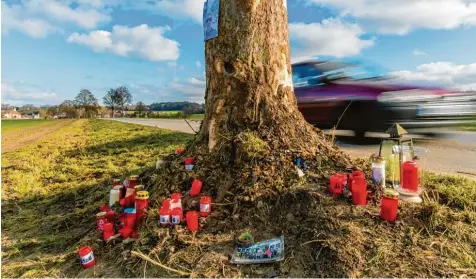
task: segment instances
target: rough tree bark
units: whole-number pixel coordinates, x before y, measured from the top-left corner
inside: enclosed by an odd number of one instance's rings
[[[308,177],[317,182],[327,180],[330,174],[351,167],[351,160],[324,138],[323,134],[305,121],[298,109],[292,83],[286,2],[282,0],[220,0],[219,37],[207,41],[205,46],[207,85],[205,99],[206,103],[205,116],[198,137],[189,143],[178,162],[171,160],[171,167],[166,167],[166,175],[160,176],[156,182],[157,189],[168,189],[175,191],[186,191],[190,189],[191,179],[203,179],[204,185],[202,191],[208,193],[219,203],[222,199],[252,201],[265,197],[275,197],[293,186],[299,180],[294,159],[299,155],[305,160],[308,167]],[[193,157],[195,161],[193,172],[187,172],[179,163],[188,157]],[[159,190],[155,193],[158,197],[163,192]]]
[[[215,152],[217,144],[221,141],[236,142],[237,137],[244,131],[254,131],[258,137],[267,142],[272,150],[291,150],[306,155],[316,154],[318,146],[322,142],[311,125],[307,124],[298,110],[292,84],[286,0],[221,0],[220,5],[219,36],[206,42],[206,67],[207,83],[205,99],[206,103],[206,111],[200,134],[201,140],[207,144],[210,152]],[[229,148],[231,158],[234,154],[234,148]]]

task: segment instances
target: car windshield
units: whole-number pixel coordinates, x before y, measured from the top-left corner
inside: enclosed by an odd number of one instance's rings
[[[372,79],[381,78],[384,72],[382,68],[374,65],[361,63],[353,61],[352,62],[330,61],[308,61],[304,62],[298,63],[292,65],[293,75],[293,82],[295,87],[301,87],[321,85],[330,82],[338,80],[353,80]]]

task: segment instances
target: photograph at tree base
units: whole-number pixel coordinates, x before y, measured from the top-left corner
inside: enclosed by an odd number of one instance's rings
[[[452,0],[456,11],[465,10],[464,17],[448,19],[430,10],[426,2],[400,4],[369,1],[283,0],[169,0],[138,2],[49,0],[41,13],[33,2],[14,3],[2,0],[3,32],[19,32],[37,39],[61,35],[69,46],[85,52],[78,56],[89,64],[80,84],[68,100],[58,101],[57,91],[10,79],[1,89],[12,105],[2,104],[2,120],[2,275],[14,278],[455,278],[476,278],[476,146],[471,128],[476,122],[476,97],[470,89],[476,76],[476,64],[463,65],[441,62],[419,65],[416,71],[401,70],[392,74],[410,79],[439,80],[460,87],[459,91],[436,86],[404,84],[402,80],[392,80],[379,69],[362,69],[358,63],[333,60],[365,54],[382,40],[398,49],[398,38],[415,29],[453,29],[452,25],[474,28],[467,0]],[[408,18],[403,15],[422,10],[444,22],[430,28],[426,18]],[[196,60],[189,45],[171,37],[186,30],[178,37],[200,42],[201,60]],[[427,61],[435,53],[415,49],[410,53],[416,61]],[[41,97],[61,105],[20,104],[21,97],[35,100]],[[447,139],[429,136],[439,124]],[[42,12],[55,19],[50,23],[40,18]],[[130,20],[150,23],[129,27]],[[104,92],[99,99],[92,93],[98,91]],[[74,33],[68,28],[80,24]],[[33,33],[44,25],[43,33]],[[68,17],[59,15],[66,9]]]

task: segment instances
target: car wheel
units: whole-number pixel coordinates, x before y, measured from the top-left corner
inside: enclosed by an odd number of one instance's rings
[[[355,121],[353,126],[353,130],[355,134],[355,137],[359,140],[361,140],[365,138],[365,133],[370,130],[372,118],[371,117],[372,108],[371,104],[365,103],[358,103],[358,106],[356,106],[358,110],[358,116],[356,116]]]
[[[354,131],[355,137],[358,139],[363,139],[365,138],[365,134],[367,130],[365,129],[357,129],[355,130]]]

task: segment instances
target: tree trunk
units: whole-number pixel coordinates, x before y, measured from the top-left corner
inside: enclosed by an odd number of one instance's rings
[[[221,141],[235,142],[243,131],[252,132],[261,139],[267,142],[272,150],[290,150],[311,155],[316,154],[322,141],[312,126],[305,122],[297,107],[296,100],[293,90],[290,57],[286,0],[221,0],[220,5],[219,36],[206,42],[206,65],[207,85],[205,98],[206,102],[205,116],[201,129],[201,139],[207,143],[210,152],[214,152]],[[233,148],[229,152],[234,153]]]
[[[299,179],[295,161],[297,156],[302,157],[306,162],[309,181],[327,182],[331,173],[352,168],[352,161],[324,137],[322,133],[306,122],[298,109],[292,83],[286,2],[282,0],[220,0],[219,37],[207,41],[205,46],[207,83],[205,98],[206,103],[205,116],[201,126],[199,135],[189,143],[180,158],[180,164],[187,157],[194,157],[194,172],[186,172],[182,165],[172,161],[166,175],[157,177],[154,197],[160,197],[170,191],[189,191],[191,179],[202,179],[204,183],[202,191],[212,196],[217,203],[223,200],[234,200],[237,204],[242,201],[253,201],[267,197],[277,197],[297,183]],[[306,166],[300,167],[306,172]]]

